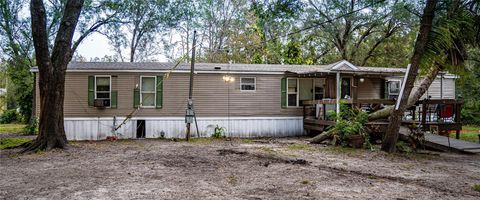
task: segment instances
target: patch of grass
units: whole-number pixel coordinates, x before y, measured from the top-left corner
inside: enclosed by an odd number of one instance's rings
[[[274,154],[275,152],[272,148],[266,147],[261,147],[260,150],[265,152],[269,154]]]
[[[314,149],[311,145],[307,144],[291,144],[286,147],[290,150],[298,150],[309,151],[313,151]]]
[[[0,139],[0,149],[3,149],[17,146],[26,142],[28,142],[32,140],[33,139],[27,138],[4,138]]]
[[[474,190],[478,192],[480,192],[480,184],[475,184],[473,187]]]
[[[463,140],[472,142],[477,143],[479,142],[479,138],[478,136],[480,133],[480,127],[476,126],[468,125],[466,125],[461,128],[463,129],[462,132],[460,134],[460,139]],[[449,135],[451,138],[455,138],[456,134],[454,133],[450,133]]]
[[[227,182],[232,185],[236,185],[238,181],[238,178],[236,176],[232,175],[227,177]]]
[[[377,179],[377,177],[372,175],[367,176],[368,179]]]
[[[26,125],[24,124],[0,124],[0,134],[3,133],[23,133],[24,129]]]
[[[244,143],[253,143],[255,140],[256,139],[248,138],[241,138],[240,141]]]

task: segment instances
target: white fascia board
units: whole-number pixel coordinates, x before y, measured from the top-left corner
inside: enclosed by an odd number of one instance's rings
[[[341,66],[346,65],[349,67],[354,70],[358,70],[358,67],[357,67],[351,63],[345,60],[342,61],[331,68],[332,70],[336,70],[340,68]]]

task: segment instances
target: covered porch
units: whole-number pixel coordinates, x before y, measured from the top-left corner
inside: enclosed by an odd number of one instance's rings
[[[390,105],[394,105],[400,92],[401,84],[399,77],[403,77],[405,71],[397,68],[388,69],[379,69],[368,67],[357,67],[346,61],[342,61],[335,64],[326,70],[321,70],[298,73],[291,73],[287,78],[287,106],[292,107],[298,106],[303,107],[304,129],[308,131],[322,131],[329,126],[336,124],[332,114],[340,112],[340,102],[355,108],[371,113]],[[453,95],[442,96],[444,88],[443,79],[443,75],[439,85],[440,94],[440,98],[436,97],[432,98],[428,95],[426,95],[412,107],[408,109],[404,116],[404,124],[418,124],[423,130],[447,136],[449,131],[456,131],[458,139],[462,125],[460,112],[463,103],[463,99],[456,99],[449,97]],[[367,126],[372,132],[383,133],[388,123],[388,119],[383,119],[378,121],[370,122]]]

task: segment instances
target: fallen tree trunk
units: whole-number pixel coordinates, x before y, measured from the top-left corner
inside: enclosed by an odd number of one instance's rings
[[[318,144],[326,140],[326,139],[330,139],[333,135],[333,129],[330,129],[330,130],[322,132],[322,133],[316,136],[311,139],[310,138],[310,143]]]
[[[407,104],[407,108],[414,106],[415,104],[426,92],[435,79],[442,68],[442,66],[438,64],[434,64],[430,69],[428,74],[423,79],[420,84],[418,88],[416,88],[415,92],[410,95]],[[394,106],[387,106],[382,109],[369,114],[369,121],[388,118],[392,113],[394,108]]]

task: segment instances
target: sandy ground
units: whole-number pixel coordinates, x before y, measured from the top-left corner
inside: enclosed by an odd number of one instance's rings
[[[164,140],[139,140],[87,142],[74,142],[66,152],[57,150],[26,155],[17,155],[15,150],[0,150],[0,199],[187,199],[480,199],[480,192],[474,191],[472,186],[480,183],[480,155],[462,155],[446,153],[433,153],[416,155],[408,154],[395,154],[391,155],[376,151],[346,149],[337,147],[307,144],[304,138],[285,138],[287,139],[239,140],[205,140],[187,143]]]

